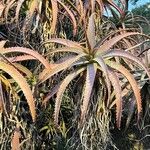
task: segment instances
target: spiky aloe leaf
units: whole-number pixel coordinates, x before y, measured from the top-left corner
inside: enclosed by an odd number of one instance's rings
[[[57,0],[51,0],[52,8],[52,17],[53,21],[52,19],[51,32],[54,33],[55,31],[56,26],[57,22],[58,12],[58,7]]]
[[[59,0],[56,1],[61,4],[69,15],[71,19],[73,26],[73,34],[75,35],[76,34],[77,26],[77,22],[74,15],[69,8],[66,8],[68,7]]]
[[[104,2],[108,7],[108,4],[115,8],[120,14],[121,15],[123,15],[124,11],[123,13],[123,9],[122,11],[119,6],[117,6],[112,0],[108,0]]]
[[[47,101],[56,94],[61,84],[62,83],[58,83],[55,87],[54,85],[54,89],[53,87],[43,100],[42,103],[42,105],[46,105]]]
[[[107,107],[109,105],[110,99],[111,86],[110,81],[108,74],[108,68],[103,59],[100,55],[99,57],[98,57],[94,59],[100,66],[102,71],[103,71],[106,78],[106,82],[108,94],[108,96]]]
[[[7,19],[9,12],[9,11],[11,7],[15,2],[17,0],[10,0],[10,1],[7,5],[4,12],[4,16],[7,22],[8,19]]]
[[[55,53],[64,52],[69,52],[78,54],[82,54],[83,52],[83,50],[81,49],[76,48],[72,47],[64,47],[56,49],[52,50],[49,50],[51,51],[46,54],[46,55],[54,53],[53,54]]]
[[[27,28],[30,28],[32,24],[33,18],[35,14],[36,10],[38,10],[39,4],[40,1],[38,0],[32,0],[30,4],[29,9],[27,13],[23,27],[23,32],[24,34],[26,29],[28,32],[29,29]]]
[[[19,17],[19,14],[21,7],[25,0],[18,0],[15,14],[15,19],[18,24]]]
[[[120,128],[121,121],[122,111],[122,97],[121,93],[122,93],[121,89],[121,85],[120,85],[118,77],[115,72],[110,69],[109,68],[109,72],[108,70],[109,78],[112,80],[110,80],[114,88],[114,90],[116,98],[116,117],[117,127]]]
[[[30,55],[21,55],[21,56],[7,57],[7,59],[11,62],[15,62],[29,60],[35,60],[36,58]]]
[[[0,17],[2,17],[3,12],[5,8],[5,6],[1,0],[0,5]]]
[[[138,115],[138,120],[139,120],[142,109],[142,102],[140,92],[140,90],[138,86],[136,81],[131,73],[123,66],[113,61],[106,61],[106,62],[110,67],[115,69],[120,72],[126,77],[130,84],[133,90],[133,92],[135,96],[137,105]]]
[[[65,78],[61,84],[57,93],[56,101],[55,104],[54,119],[55,124],[58,125],[58,119],[60,108],[61,103],[63,95],[64,92],[69,83],[82,72],[86,69],[85,68],[81,68],[81,69],[73,71],[73,73],[71,73]]]
[[[142,61],[132,54],[128,52],[119,50],[110,50],[109,52],[103,55],[103,58],[112,57],[118,56],[123,57],[132,61],[135,62],[144,69],[147,74],[150,80],[150,72],[149,71]]]
[[[49,43],[53,43],[51,42],[56,43],[69,47],[71,47],[81,49],[84,53],[83,49],[85,49],[77,42],[65,39],[57,38],[54,38],[50,39],[42,43],[42,45]]]
[[[119,35],[116,36],[104,42],[96,51],[95,55],[98,55],[103,52],[106,51],[111,50],[109,49],[122,39],[129,36],[138,35],[143,35],[143,34],[136,32],[126,32],[126,33]]]
[[[87,30],[87,38],[89,45],[89,46],[92,51],[95,45],[96,45],[95,34],[95,30],[94,17],[95,14],[94,13],[90,16]],[[93,1],[95,0],[91,0]]]
[[[23,92],[27,100],[27,104],[28,103],[32,118],[33,121],[35,121],[36,117],[35,103],[34,100],[32,93],[32,91],[31,91],[29,86],[24,77],[12,66],[4,62],[0,61],[0,69],[4,71],[10,75],[18,84]]]
[[[91,4],[91,12],[94,13],[95,11],[95,6],[96,0],[90,0]]]
[[[11,144],[12,150],[20,150],[21,149],[20,146],[20,139],[21,137],[19,124],[17,124],[14,132],[12,138]]]
[[[0,41],[0,48],[3,48],[7,41],[3,40],[4,41]]]
[[[102,0],[96,0],[97,3],[100,9],[100,11],[101,15],[100,13],[101,17],[102,17],[103,12],[104,8],[104,2],[103,4]]]
[[[15,52],[22,53],[30,55],[34,57],[42,63],[46,68],[50,69],[52,65],[50,65],[48,61],[41,55],[39,53],[28,48],[18,47],[12,47],[10,48],[6,48],[0,49],[0,53],[3,54],[11,53]]]
[[[16,68],[17,69],[21,72],[25,74],[29,79],[32,75],[31,71],[24,66],[20,64],[16,63],[13,63],[13,64]]]
[[[95,79],[96,74],[97,66],[96,64],[89,64],[87,67],[86,79],[85,83],[85,87],[83,95],[83,103],[81,107],[81,117],[80,122],[81,120],[81,126],[85,121],[85,117],[87,113],[88,106],[92,91]]]
[[[84,56],[86,55],[84,54],[80,54],[82,55],[78,55],[65,61],[54,68],[50,70],[48,69],[43,70],[43,71],[39,76],[39,84],[40,84],[45,81],[52,76],[57,73],[61,71],[70,67],[71,65]]]

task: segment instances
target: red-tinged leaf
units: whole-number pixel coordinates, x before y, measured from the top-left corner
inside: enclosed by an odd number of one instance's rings
[[[79,0],[80,10],[79,11],[80,15],[80,19],[79,22],[81,22],[85,16],[84,10],[83,1],[81,0]]]
[[[29,60],[36,60],[36,58],[30,55],[21,55],[21,56],[7,57],[7,59],[11,62],[17,62]]]
[[[87,113],[89,103],[93,87],[95,79],[97,67],[96,64],[89,64],[87,67],[87,72],[86,76],[85,87],[83,95],[83,103],[81,107],[81,115],[80,122],[81,120],[81,125],[84,124],[85,120],[85,117]]]
[[[4,48],[4,44],[5,45],[7,41],[3,41],[5,40],[1,41],[0,42],[0,48]]]
[[[111,87],[110,80],[108,74],[108,68],[104,61],[102,57],[100,57],[102,56],[98,57],[94,59],[100,66],[102,71],[103,71],[106,78],[106,82],[108,94],[107,107],[109,105],[110,101],[110,97]]]
[[[120,30],[116,30],[107,34],[107,35],[100,39],[101,40],[97,42],[94,48],[95,53],[100,47],[102,45],[109,40],[110,40],[110,37],[115,37],[117,33],[118,34],[121,34],[123,32],[127,32],[131,30],[132,29],[118,29]],[[143,34],[143,36],[144,36],[144,35]]]
[[[55,31],[57,22],[58,12],[58,7],[57,0],[51,0],[52,8],[52,17],[53,21],[52,19],[51,32],[54,33]]]
[[[43,71],[39,76],[39,83],[37,84],[41,84],[42,83],[51,77],[55,74],[61,71],[70,67],[71,65],[84,56],[85,56],[85,54],[81,54],[81,55],[76,56],[73,58],[71,58],[62,63],[57,65],[57,66],[50,70],[48,69],[43,70]]]
[[[84,49],[80,44],[74,41],[69,40],[65,39],[57,38],[51,38],[53,39],[49,39],[49,40],[42,43],[42,45],[49,43],[53,43],[52,42],[64,45],[65,46],[74,48],[81,49],[81,50]]]
[[[90,16],[87,30],[87,38],[89,45],[89,46],[92,51],[95,45],[96,45],[95,34],[95,29],[94,16],[95,14],[94,13]],[[93,1],[95,0],[91,0]]]
[[[91,1],[91,13],[94,13],[95,11],[95,2],[97,1],[93,0],[89,0]]]
[[[54,53],[65,52],[69,52],[78,54],[82,54],[83,52],[83,50],[78,48],[70,47],[64,47],[56,49],[52,50],[54,49],[50,50],[51,51],[46,54],[47,55]]]
[[[35,103],[34,100],[32,93],[28,84],[24,77],[12,66],[4,62],[0,61],[0,69],[4,71],[10,75],[18,84],[23,92],[27,100],[27,104],[28,103],[32,118],[33,121],[35,121],[36,117]]]
[[[45,67],[46,68],[50,69],[50,68],[54,66],[50,65],[48,61],[41,55],[39,53],[28,48],[18,47],[12,47],[10,48],[6,48],[0,49],[0,53],[2,54],[13,53],[15,52],[22,53],[30,55],[34,57],[42,63]]]
[[[30,28],[31,28],[34,17],[36,13],[37,10],[38,12],[39,6],[40,1],[38,0],[32,0],[30,4],[29,2],[29,9],[26,15],[26,17],[22,28],[23,30],[23,35],[25,39],[26,37],[26,35]],[[33,30],[32,32],[34,32]]]
[[[114,57],[118,56],[123,57],[132,61],[135,62],[144,69],[147,74],[150,80],[150,73],[148,69],[142,61],[132,54],[128,52],[119,50],[112,50],[102,56],[105,58],[108,57]]]
[[[129,103],[129,106],[128,111],[129,109],[126,123],[125,130],[128,128],[131,121],[133,115],[135,111],[136,101],[134,96],[132,95],[131,99]]]
[[[4,12],[4,16],[7,22],[8,19],[7,19],[9,12],[9,11],[11,7],[15,2],[17,0],[11,0],[7,5]]]
[[[70,9],[69,11],[69,7],[68,9],[65,4],[64,4],[59,0],[56,1],[61,4],[69,15],[72,21],[73,25],[73,34],[76,35],[77,29],[77,23],[74,15],[71,11]]]
[[[20,137],[21,139],[20,129],[19,125],[16,125],[15,131],[14,131],[11,143],[11,147],[12,149],[10,150],[21,150],[20,145]]]
[[[55,87],[54,85],[54,89],[53,87],[43,100],[42,102],[43,103],[41,104],[46,106],[46,104],[50,98],[54,96],[57,92],[59,88],[61,83],[58,83]]]
[[[13,63],[13,64],[16,68],[17,69],[21,72],[24,73],[29,79],[32,75],[32,72],[24,66],[20,64],[16,63]]]
[[[138,86],[136,81],[133,76],[126,68],[119,64],[113,61],[106,61],[107,64],[111,67],[122,73],[127,79],[129,82],[133,90],[136,100],[137,104],[138,116],[138,122],[139,120],[142,109],[142,102],[140,92],[140,90]]]
[[[95,55],[98,55],[102,53],[103,52],[110,50],[111,47],[113,46],[122,39],[129,36],[138,35],[142,35],[140,33],[136,32],[126,32],[126,33],[116,36],[106,41],[101,45],[100,46],[97,50],[94,51],[96,51]]]
[[[80,68],[82,69],[76,70],[71,73],[65,78],[61,84],[57,93],[56,101],[55,104],[54,119],[55,124],[58,125],[58,119],[60,108],[63,95],[66,89],[66,88],[70,82],[82,72],[86,69],[84,68]]]
[[[15,18],[15,19],[18,24],[20,11],[22,5],[25,0],[18,0],[16,9]]]
[[[2,17],[3,12],[5,8],[5,6],[1,1],[0,4],[0,17]]]
[[[116,118],[117,126],[120,130],[121,121],[122,111],[122,97],[121,92],[122,94],[121,88],[121,84],[120,86],[119,80],[117,76],[113,71],[109,69],[108,74],[109,72],[109,77],[111,80],[112,85],[113,85],[116,98],[115,102],[116,100]]]
[[[4,101],[3,92],[1,79],[0,77],[0,113],[2,113],[4,108]]]
[[[104,10],[104,2],[103,4],[102,0],[96,0],[96,2],[97,2],[100,9],[100,12],[101,18]]]
[[[107,0],[108,4],[109,4],[115,8],[120,14],[121,15],[125,14],[124,13],[120,8],[120,7],[115,4],[112,0]]]

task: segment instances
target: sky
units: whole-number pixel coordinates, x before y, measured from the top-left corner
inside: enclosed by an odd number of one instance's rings
[[[132,5],[130,1],[129,6],[129,10],[133,10],[132,9],[140,6],[146,4],[144,3],[150,2],[150,0],[140,0],[134,5]]]

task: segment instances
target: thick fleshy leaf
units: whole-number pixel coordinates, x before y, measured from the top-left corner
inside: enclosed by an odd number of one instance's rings
[[[95,6],[96,0],[90,0],[91,2],[91,12],[94,13],[95,11]]]
[[[93,50],[94,46],[96,45],[95,34],[95,30],[94,17],[95,13],[94,13],[90,16],[87,30],[87,37],[89,45],[91,50]],[[95,0],[91,0],[93,1]]]
[[[108,74],[108,68],[103,59],[101,56],[98,57],[94,59],[100,66],[101,67],[101,71],[103,71],[106,78],[106,82],[108,94],[107,107],[109,105],[110,101],[110,97],[111,87],[110,80]]]
[[[119,82],[119,80],[117,76],[114,71],[113,71],[109,69],[108,73],[109,75],[110,80],[111,78],[111,82],[113,86],[116,98],[115,102],[116,100],[116,117],[117,127],[120,128],[121,121],[122,111],[122,98],[121,91],[122,93],[121,88],[121,86]]]
[[[140,59],[137,58],[139,57],[137,57],[132,54],[131,53],[119,50],[113,50],[109,51],[109,52],[104,54],[103,57],[104,58],[110,57],[114,57],[118,56],[123,57],[132,61],[135,62],[145,70],[150,80],[150,73],[148,69]]]
[[[19,124],[17,124],[14,132],[12,137],[11,146],[12,149],[10,150],[21,150],[20,145],[20,140],[21,136]]]
[[[8,19],[7,19],[9,12],[9,11],[11,7],[15,2],[17,0],[11,0],[7,5],[4,11],[4,16],[7,22]]]
[[[72,41],[67,39],[55,38],[51,38],[53,39],[49,39],[49,40],[42,43],[42,45],[49,43],[53,43],[52,42],[56,43],[61,44],[68,47],[78,48],[82,50],[83,49],[84,49],[80,44],[74,41]]]
[[[87,67],[87,72],[86,76],[85,87],[83,95],[83,103],[81,107],[81,116],[80,120],[81,122],[81,126],[85,121],[85,116],[86,116],[89,103],[93,87],[94,83],[97,70],[97,65],[95,64],[89,64]]]
[[[77,29],[77,22],[74,15],[68,7],[67,8],[65,4],[64,4],[59,0],[56,1],[61,4],[69,15],[71,19],[73,26],[73,34],[76,35]]]
[[[113,61],[106,61],[107,64],[111,67],[122,73],[127,79],[129,82],[133,90],[133,92],[135,96],[137,104],[138,116],[138,120],[139,120],[142,109],[142,102],[140,92],[140,90],[138,86],[136,81],[133,76],[126,68],[119,64]]]
[[[12,66],[4,62],[0,61],[0,69],[4,71],[10,75],[18,84],[23,92],[27,100],[27,104],[28,103],[32,118],[33,121],[35,121],[36,117],[35,103],[34,100],[32,93],[28,84],[24,77]]]
[[[1,0],[0,5],[0,17],[2,17],[3,12],[5,8],[5,6]]]
[[[0,41],[0,48],[4,48],[4,46],[7,41],[3,40],[4,41]]]
[[[96,0],[97,4],[98,3],[100,10],[101,15],[100,13],[101,16],[101,18],[104,10],[104,2],[103,4],[102,0]]]
[[[52,50],[54,49],[50,50],[51,51],[46,54],[47,55],[61,52],[69,52],[79,54],[83,53],[83,50],[81,49],[70,47],[64,47],[56,49]]]
[[[40,2],[39,0],[33,0],[29,3],[28,7],[29,5],[29,10],[27,12],[26,17],[24,21],[23,28],[22,26],[23,34],[23,38],[25,38],[25,40],[28,35],[27,34],[31,28],[32,24],[33,24],[34,18],[36,14],[36,11],[39,11],[39,7],[40,5],[41,7]],[[34,33],[36,29],[36,27],[38,24],[39,19],[36,18],[36,22],[35,27],[32,31],[32,33]]]
[[[101,45],[100,46],[96,51],[96,54],[94,55],[98,55],[102,53],[103,52],[110,50],[111,47],[113,46],[122,39],[129,36],[136,35],[142,35],[140,33],[136,32],[126,32],[126,33],[116,36],[106,41]]]
[[[23,73],[24,73],[29,79],[32,75],[31,71],[24,66],[18,63],[13,63],[13,64],[16,68],[18,70]]]
[[[36,60],[36,58],[30,55],[21,55],[21,56],[7,57],[7,59],[11,62],[16,62],[30,60]]]
[[[59,88],[61,83],[59,83],[55,86],[53,87],[55,88],[52,88],[43,100],[42,103],[42,105],[46,105],[46,104],[50,98],[54,96],[57,92]]]
[[[25,0],[18,0],[16,9],[15,18],[15,19],[18,24],[19,18],[19,16],[21,7]]]
[[[57,0],[51,0],[52,8],[52,17],[53,21],[52,19],[51,32],[54,33],[55,31],[57,22],[58,12],[58,7]]]
[[[0,52],[1,54],[14,53],[14,52],[27,54],[33,56],[34,57],[42,63],[45,67],[46,68],[50,69],[50,68],[54,66],[50,65],[48,61],[41,55],[39,53],[28,48],[18,47],[12,47],[10,48],[6,48],[0,49]]]
[[[112,0],[107,0],[107,2],[105,3],[107,3],[116,9],[120,14],[121,15],[123,15],[124,12],[120,9],[120,7],[115,4]]]
[[[50,70],[48,69],[43,70],[43,71],[39,76],[39,84],[43,83],[45,81],[51,77],[55,74],[61,71],[70,67],[71,65],[84,56],[86,55],[84,54],[80,54],[82,55],[78,55],[73,58],[71,58],[60,64],[54,68]]]
[[[82,72],[86,69],[84,68],[80,68],[82,69],[76,70],[72,73],[71,73],[65,78],[61,84],[57,93],[56,101],[55,104],[54,119],[55,124],[58,125],[58,119],[61,103],[64,92],[66,89],[66,88],[70,82]]]

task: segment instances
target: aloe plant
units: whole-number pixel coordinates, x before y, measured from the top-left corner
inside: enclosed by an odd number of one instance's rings
[[[122,109],[122,102],[121,85],[119,81],[119,78],[117,74],[119,72],[126,77],[130,84],[136,98],[138,114],[138,120],[142,109],[140,90],[136,81],[134,77],[126,67],[127,66],[123,66],[121,62],[117,62],[114,58],[119,57],[126,59],[144,69],[150,79],[150,74],[146,66],[140,60],[140,59],[135,56],[131,53],[121,50],[115,49],[115,45],[121,40],[131,36],[144,36],[143,34],[136,32],[126,32],[122,33],[122,30],[117,30],[118,34],[111,38],[106,38],[104,41],[96,42],[95,38],[94,15],[93,13],[89,19],[89,21],[87,29],[86,36],[87,37],[85,46],[77,42],[72,41],[65,39],[51,39],[44,43],[53,42],[66,46],[54,50],[50,53],[69,52],[73,54],[70,58],[66,59],[55,67],[50,70],[46,69],[40,74],[39,79],[39,85],[45,81],[61,71],[66,70],[70,68],[74,68],[74,71],[69,74],[62,82],[55,91],[57,94],[55,105],[54,119],[56,124],[58,125],[58,118],[63,94],[69,83],[78,76],[82,76],[84,71],[86,73],[85,82],[83,93],[83,98],[81,107],[81,111],[80,124],[84,124],[90,99],[92,91],[94,87],[94,83],[97,77],[96,75],[98,72],[102,72],[104,76],[101,76],[105,81],[107,87],[108,97],[107,103],[107,107],[109,107],[111,103],[110,101],[111,85],[113,86],[116,98],[115,102],[116,106],[116,117],[117,127],[120,128]]]
[[[42,56],[35,51],[30,49],[21,47],[17,47],[5,48],[4,46],[6,42],[7,41],[0,41],[0,68],[3,72],[2,71],[0,78],[3,83],[4,84],[9,86],[10,88],[11,86],[9,80],[7,82],[7,78],[3,73],[4,72],[10,75],[14,80],[20,87],[24,94],[27,100],[27,104],[28,103],[32,118],[33,121],[35,121],[36,117],[35,98],[34,100],[33,94],[30,88],[30,86],[27,82],[25,78],[22,73],[23,73],[30,76],[27,77],[31,77],[32,73],[25,67],[18,63],[16,62],[20,61],[29,60],[33,60],[35,59],[40,61],[47,69],[51,69],[51,67],[48,61]],[[16,56],[14,54],[13,58],[12,56],[6,56],[6,54],[11,54],[14,53],[21,53],[26,54],[28,55]]]

